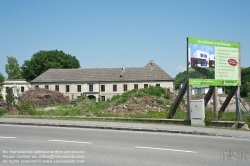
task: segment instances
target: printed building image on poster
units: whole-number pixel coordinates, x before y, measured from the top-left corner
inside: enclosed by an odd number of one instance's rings
[[[239,52],[240,44],[237,42],[224,41],[199,38],[188,38],[188,59],[189,77],[190,75],[189,81],[189,85],[194,86],[240,86],[239,75],[240,66],[239,57]]]

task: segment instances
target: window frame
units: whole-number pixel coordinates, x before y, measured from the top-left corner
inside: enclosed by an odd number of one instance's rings
[[[55,91],[59,91],[60,90],[59,85],[55,85]]]
[[[65,91],[68,92],[70,92],[70,86],[68,85],[65,86]]]
[[[123,84],[123,91],[128,91],[127,84]]]
[[[24,92],[25,89],[24,86],[21,86],[21,92]]]
[[[105,85],[101,85],[101,92],[105,92]]]
[[[101,96],[101,101],[105,101],[105,96]]]
[[[81,92],[81,85],[77,85],[77,92]]]
[[[93,92],[93,84],[89,84],[89,92]]]
[[[117,92],[117,85],[115,83],[113,86],[113,92]]]
[[[134,89],[138,90],[138,84],[134,84]]]

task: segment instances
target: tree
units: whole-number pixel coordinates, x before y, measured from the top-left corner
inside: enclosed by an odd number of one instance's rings
[[[3,75],[2,74],[1,72],[0,74],[0,99],[4,98],[3,97],[1,92],[2,92],[3,87],[3,83],[5,79]]]
[[[7,55],[7,64],[5,66],[5,70],[8,75],[8,79],[20,79],[21,77],[21,72],[18,62],[16,58],[11,56],[12,57],[8,57]]]
[[[241,84],[240,93],[242,97],[245,97],[249,95],[250,91],[250,67],[246,68],[241,68]]]
[[[180,89],[180,84],[185,82],[185,81],[187,77],[187,71],[183,71],[183,72],[178,73],[175,78],[175,87],[176,91],[178,89]]]
[[[28,60],[24,61],[24,63],[21,68],[22,70],[22,75],[27,81],[31,81],[32,80],[41,74],[49,69],[54,68],[54,69],[69,68],[78,68],[80,67],[80,63],[79,62],[76,58],[75,56],[71,56],[70,54],[66,54],[62,51],[55,50],[51,50],[49,51],[40,51],[34,54],[33,55],[31,59],[32,60]]]

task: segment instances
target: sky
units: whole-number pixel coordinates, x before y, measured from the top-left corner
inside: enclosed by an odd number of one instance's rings
[[[7,63],[7,56],[15,57],[18,60],[19,66],[22,66],[25,60],[30,60],[34,54],[41,50],[61,50],[65,53],[74,56],[79,60],[81,68],[97,68],[142,67],[152,60],[167,73],[174,78],[180,72],[186,70],[187,65],[187,38],[190,37],[239,42],[241,43],[241,67],[250,67],[250,58],[249,54],[250,50],[250,1],[244,0],[232,0],[228,1],[224,0],[0,0],[0,71],[6,78],[5,66]]]
[[[209,54],[210,56],[211,54],[214,55],[215,53],[215,46],[201,45],[191,44],[190,43],[188,47],[190,48],[190,57],[193,57],[194,56],[194,52],[196,52],[198,50],[203,51]]]

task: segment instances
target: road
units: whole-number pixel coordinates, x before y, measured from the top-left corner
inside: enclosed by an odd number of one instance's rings
[[[245,165],[250,166],[250,139],[204,136],[181,134],[160,133],[148,132],[122,131],[94,129],[73,128],[34,126],[8,125],[0,125],[0,165],[53,165],[67,165],[110,166],[126,165],[131,166],[145,166],[150,165],[154,166],[173,165],[177,166],[192,165]]]

